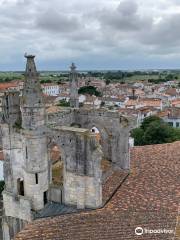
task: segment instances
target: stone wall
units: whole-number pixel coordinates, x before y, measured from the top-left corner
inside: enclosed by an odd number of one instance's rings
[[[2,121],[7,121],[5,122],[11,124],[9,125],[14,125],[15,123],[19,124],[21,121],[20,104],[19,92],[17,91],[6,91],[8,92],[4,92],[3,96],[1,96],[2,106]]]
[[[48,123],[53,124],[57,126],[69,126],[76,125],[82,128],[91,129],[95,126],[100,132],[101,138],[101,144],[104,158],[113,162],[115,167],[118,167],[124,169],[130,169],[129,144],[129,133],[132,128],[135,120],[126,116],[122,116],[118,111],[109,111],[105,109],[91,109],[87,110],[82,108],[83,109],[72,109],[66,110],[56,114],[48,114]]]
[[[102,204],[102,191],[101,180],[100,178],[98,179],[94,177],[83,176],[77,175],[74,173],[66,172],[64,178],[65,178],[64,183],[64,201],[66,204],[75,205],[80,209],[89,208],[97,208],[101,206]]]
[[[72,108],[68,108],[59,112],[46,114],[43,97],[34,60],[35,56],[31,55],[24,55],[27,59],[24,86],[21,98],[18,92],[10,91],[0,96],[1,100],[0,107],[2,113],[0,117],[1,125],[1,131],[4,159],[4,167],[5,189],[3,193],[4,205],[4,218],[3,222],[4,240],[10,240],[23,226],[24,222],[31,221],[33,217],[31,210],[37,211],[43,209],[48,200],[48,195],[50,201],[62,201],[66,204],[71,204],[76,206],[81,209],[88,208],[96,208],[102,206],[102,179],[101,162],[103,157],[112,162],[115,167],[126,169],[130,168],[129,147],[128,143],[129,137],[129,131],[131,128],[131,119],[125,116],[121,116],[118,111],[78,109],[78,87],[76,67],[72,63],[70,78],[70,103]],[[52,175],[51,173],[52,165],[49,152],[50,147],[55,143],[61,148],[61,156],[64,163],[63,174],[64,179],[63,188],[56,189],[50,187],[52,182]],[[100,143],[96,138],[96,134],[90,132],[90,129],[95,126],[99,129],[101,136]],[[80,126],[75,128],[71,126]]]
[[[5,240],[9,240],[14,239],[14,236],[23,229],[28,222],[21,219],[12,217],[4,216],[3,215],[2,221],[3,235],[3,239]]]
[[[8,124],[3,124],[1,125],[3,140],[3,144],[4,164],[4,177],[6,185],[6,190],[10,191],[11,192],[17,193],[17,179],[19,178],[23,178],[24,169],[23,171],[24,162],[22,148],[22,136],[19,131],[19,129],[17,132],[16,128],[9,128]]]
[[[100,165],[102,158],[102,153],[101,148],[99,144],[96,139],[96,135],[92,133],[86,129],[70,127],[56,127],[51,129],[49,133],[49,137],[51,137],[52,144],[56,143],[60,147],[62,155],[62,159],[64,163],[63,177],[64,181],[63,183],[64,203],[67,204],[75,205],[79,208],[83,208],[90,207],[95,208],[100,206],[102,202],[101,176],[102,174]]]
[[[62,197],[63,199],[62,193],[63,195],[63,189],[59,186],[50,186],[49,191],[49,201],[57,202],[58,203],[62,203],[63,201]]]
[[[17,196],[9,192],[5,191],[3,191],[3,202],[4,204],[5,216],[7,216],[22,219],[20,220],[31,221],[32,219],[32,215],[31,210],[32,206],[31,201],[29,198],[21,196]]]
[[[81,127],[85,128],[90,129],[95,126],[100,131],[101,139],[101,143],[104,155],[105,158],[113,162],[115,166],[124,169],[130,169],[129,144],[129,132],[132,127],[133,123],[132,119],[126,116],[122,116],[118,111],[110,111],[99,109],[101,110],[92,110],[94,109],[88,110],[80,109],[75,111],[75,122],[80,123]]]
[[[47,116],[47,123],[49,124],[53,124],[61,126],[71,126],[71,125],[74,121],[74,109],[69,109],[71,108],[64,110],[59,111],[61,112],[53,113],[49,113]]]

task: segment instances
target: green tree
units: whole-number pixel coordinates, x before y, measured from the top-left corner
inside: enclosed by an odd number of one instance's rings
[[[95,88],[97,87],[91,86],[84,86],[80,88],[78,92],[80,94],[86,94],[98,96],[101,96],[101,93]]]
[[[146,118],[143,122],[140,127],[132,130],[131,135],[134,139],[135,141],[135,145],[141,145],[158,144],[174,142],[175,141],[180,140],[180,129],[177,129],[170,126],[166,123],[160,118],[156,116],[153,116]]]
[[[151,122],[147,128],[145,130],[143,138],[143,141],[145,145],[148,144],[158,144],[171,142],[175,140],[175,135],[172,127],[168,126],[168,124],[163,123],[159,121],[153,121],[155,122]]]
[[[141,128],[144,130],[148,129],[146,128],[149,127],[150,124],[155,121],[158,122],[163,122],[163,120],[157,116],[151,116],[146,118],[145,118],[141,125]]]
[[[47,83],[52,83],[52,80],[48,79],[43,79],[39,82],[42,84]]]
[[[132,130],[131,135],[134,139],[134,142],[135,146],[143,145],[144,144],[143,137],[144,133],[143,129],[139,128],[136,128]]]
[[[58,104],[58,106],[65,107],[70,107],[70,102],[68,102],[65,100],[60,100]]]

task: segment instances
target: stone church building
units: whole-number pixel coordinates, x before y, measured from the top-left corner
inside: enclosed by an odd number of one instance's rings
[[[4,159],[4,169],[5,189],[3,192],[3,198],[4,210],[2,222],[3,222],[3,239],[8,240],[13,239],[16,234],[23,229],[26,224],[31,222],[38,217],[51,216],[51,213],[59,210],[59,215],[62,211],[67,212],[101,208],[109,198],[105,200],[104,196],[103,187],[107,179],[115,169],[119,169],[123,174],[127,175],[130,169],[129,146],[128,142],[133,120],[121,115],[118,111],[109,111],[105,109],[89,109],[79,108],[78,97],[78,78],[76,68],[72,63],[70,74],[70,108],[61,111],[57,113],[47,114],[44,103],[43,96],[33,55],[28,55],[26,64],[24,89],[21,94],[13,90],[5,92],[2,97],[3,112],[1,122],[1,131]],[[59,168],[56,169],[52,158],[52,149],[59,149],[61,157],[56,163]],[[100,141],[97,137],[97,135],[93,130],[94,126],[98,129],[100,134]],[[61,182],[55,182],[55,180],[60,178],[62,174]]]

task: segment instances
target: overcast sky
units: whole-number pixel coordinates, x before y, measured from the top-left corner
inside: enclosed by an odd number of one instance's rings
[[[180,68],[180,0],[78,0],[0,0],[0,70],[20,70],[24,69],[24,60],[23,56],[25,52],[36,55],[36,59],[39,70],[58,70],[67,69],[73,60],[80,69],[130,69],[153,68]]]

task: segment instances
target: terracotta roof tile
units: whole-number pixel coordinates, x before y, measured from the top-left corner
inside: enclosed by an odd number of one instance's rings
[[[151,229],[164,229],[175,230],[177,222],[179,196],[180,190],[179,178],[180,160],[180,141],[172,144],[157,145],[140,147],[133,148],[131,152],[131,173],[122,184],[109,202],[104,208],[76,214],[64,215],[52,218],[37,220],[26,226],[24,230],[17,235],[16,240],[76,240],[150,240],[170,240],[174,239],[174,233],[170,234],[144,234],[140,236],[135,235],[135,227],[141,227]]]
[[[19,85],[19,83],[17,82],[8,82],[6,83],[0,83],[0,90],[4,90],[14,87],[18,87]]]

